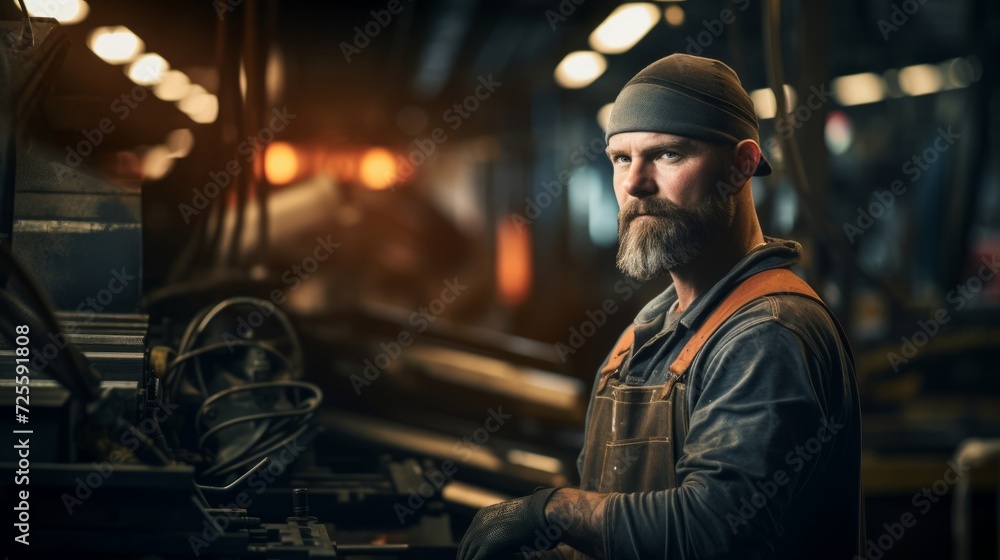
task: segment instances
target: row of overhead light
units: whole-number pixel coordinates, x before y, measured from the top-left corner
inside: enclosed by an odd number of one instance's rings
[[[833,96],[841,107],[845,107],[873,103],[889,98],[914,97],[967,87],[980,79],[981,69],[978,58],[972,56],[949,59],[937,64],[922,64],[887,70],[881,74],[869,72],[842,76],[831,80]],[[758,117],[762,119],[775,118],[777,105],[772,89],[767,88],[750,91]],[[795,111],[798,104],[795,90],[789,84],[784,85],[788,111]]]
[[[192,83],[189,77],[179,70],[171,69],[169,63],[159,54],[145,52],[145,44],[134,32],[123,26],[98,27],[90,32],[87,42],[90,49],[107,64],[124,65],[125,74],[138,86],[151,87],[154,95],[163,101],[172,102],[194,122],[204,124],[214,122],[218,115],[218,98],[200,85]],[[187,129],[177,129],[168,134],[165,142],[140,151],[142,177],[147,180],[159,180],[172,170],[177,160],[189,154],[194,142],[193,134]]]
[[[643,38],[657,23],[661,16],[660,8],[655,4],[640,2],[622,4],[611,13],[589,36],[589,45],[594,50],[583,50],[568,53],[557,66],[554,73],[555,80],[560,86],[571,89],[584,88],[602,75],[607,67],[607,62],[603,54],[620,54],[629,50]],[[669,25],[676,27],[684,23],[684,10],[677,3],[672,3],[663,10],[663,17]]]
[[[218,98],[197,84],[193,84],[185,73],[171,69],[166,59],[155,53],[146,53],[144,43],[135,33],[123,26],[97,27],[88,36],[87,44],[96,55],[108,64],[125,65],[125,74],[137,85],[151,87],[154,95],[164,101],[176,103],[177,107],[196,123],[210,123],[215,121],[218,115]],[[143,179],[158,180],[167,174],[173,167],[176,160],[186,157],[192,150],[194,143],[194,136],[190,129],[182,128],[169,132],[162,144],[136,150]],[[89,13],[89,5],[83,0],[25,0],[25,6],[32,17],[52,17],[65,26],[83,21]],[[15,5],[20,6],[18,0],[14,0]]]
[[[145,46],[142,40],[125,26],[96,27],[89,35],[87,43],[90,48],[99,58],[112,65],[125,64],[125,74],[135,83],[141,86],[152,87],[154,95],[162,100],[175,103],[177,107],[196,123],[204,124],[214,122],[218,115],[218,99],[214,94],[210,93],[202,86],[191,82],[187,75],[177,69],[171,69],[169,64],[160,54],[144,52]]]
[[[193,84],[183,72],[170,69],[169,63],[157,53],[146,53],[143,41],[125,26],[97,27],[88,36],[88,46],[99,58],[112,65],[127,65],[124,72],[137,85],[152,87],[154,95],[165,101],[174,102],[178,108],[196,123],[204,124],[214,122],[218,115],[218,98],[197,84]],[[51,17],[65,25],[79,23],[88,16],[90,8],[85,0],[24,0],[29,15],[36,17]],[[18,0],[12,1],[20,8]]]
[[[869,72],[838,77],[831,81],[833,96],[838,104],[843,107],[873,103],[889,98],[924,95],[966,87],[979,79],[983,70],[977,57],[961,57],[947,60],[938,64],[922,64],[887,70],[881,74]],[[592,49],[568,53],[557,66],[554,72],[555,81],[564,88],[577,89],[588,86],[607,70],[607,61],[604,55],[625,53],[640,41],[660,20],[660,8],[655,4],[644,2],[620,4],[590,35],[588,41]],[[765,88],[750,92],[758,117],[762,119],[775,118],[777,104],[772,90]],[[677,3],[684,0],[666,0],[671,3],[663,10],[663,17],[670,26],[677,27],[683,24],[685,17],[684,9]],[[604,129],[614,103],[608,103],[599,109],[596,119]],[[793,111],[797,107],[796,92],[786,83],[785,92],[789,110]]]

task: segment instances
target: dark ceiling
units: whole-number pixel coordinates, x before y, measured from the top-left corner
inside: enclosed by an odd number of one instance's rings
[[[623,83],[646,64],[670,52],[682,51],[728,7],[737,17],[703,53],[726,60],[739,72],[747,89],[765,87],[761,31],[760,2],[748,0],[683,1],[686,17],[681,28],[658,24],[636,47],[621,55],[609,55],[609,69],[590,86],[581,90],[562,90],[553,83],[552,71],[566,53],[587,48],[587,35],[620,3],[595,0],[520,0],[487,2],[480,0],[399,0],[399,14],[389,14],[390,0],[352,2],[263,1],[258,4],[264,15],[261,31],[284,56],[286,79],[282,103],[295,113],[309,115],[287,133],[301,140],[332,140],[391,143],[408,140],[395,125],[395,114],[404,106],[417,104],[433,116],[467,95],[483,75],[505,84],[493,117],[479,118],[474,126],[489,128],[528,106],[529,99],[540,93],[554,94],[566,109],[592,113],[613,98]],[[56,86],[57,99],[74,107],[70,121],[55,123],[57,128],[80,131],[109,112],[109,104],[135,87],[118,68],[101,62],[85,45],[87,32],[100,25],[127,25],[145,41],[147,51],[157,52],[212,91],[218,87],[212,74],[219,17],[239,17],[244,0],[187,0],[161,1],[91,0],[88,19],[66,28],[73,45]],[[920,18],[905,26],[889,41],[885,41],[876,22],[891,15],[891,2],[854,1],[838,3],[828,8],[829,73],[835,75],[888,68],[889,64],[934,62],[961,55],[959,40],[970,22],[969,3],[927,0]],[[155,99],[141,105],[110,144],[120,149],[159,140],[167,130],[192,124],[171,104]],[[786,68],[793,74],[802,43],[799,3],[784,3]],[[13,20],[19,13],[8,0],[2,0],[0,17]],[[357,37],[367,27],[378,31],[374,37]],[[374,19],[388,17],[385,24],[373,25]]]

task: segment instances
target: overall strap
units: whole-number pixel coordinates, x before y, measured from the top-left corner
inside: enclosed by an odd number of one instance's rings
[[[598,387],[598,392],[602,390],[606,384],[610,376],[616,372],[628,355],[634,342],[635,334],[635,325],[631,324],[621,336],[612,351],[607,361],[601,370],[601,380]]]
[[[683,378],[691,364],[704,345],[717,329],[737,311],[745,305],[764,296],[779,294],[796,294],[811,298],[824,305],[822,300],[808,284],[788,269],[779,268],[766,270],[753,275],[742,282],[718,305],[683,348],[675,361],[669,366],[669,370],[673,375],[665,385],[661,398],[668,397],[676,383]]]

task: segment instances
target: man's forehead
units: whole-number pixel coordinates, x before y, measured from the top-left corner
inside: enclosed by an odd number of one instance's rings
[[[641,150],[648,147],[673,145],[679,147],[683,146],[700,147],[706,146],[710,143],[694,138],[659,132],[636,131],[638,132],[624,132],[613,135],[608,141],[608,151],[630,151]]]

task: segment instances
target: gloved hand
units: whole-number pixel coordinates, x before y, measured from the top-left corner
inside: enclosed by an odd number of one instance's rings
[[[532,547],[538,536],[536,530],[544,534],[548,523],[544,515],[545,503],[559,488],[550,488],[537,491],[531,495],[499,503],[482,509],[475,515],[469,528],[459,545],[457,560],[485,560],[504,556],[521,551],[522,546]],[[549,548],[555,547],[558,543],[553,542]]]

